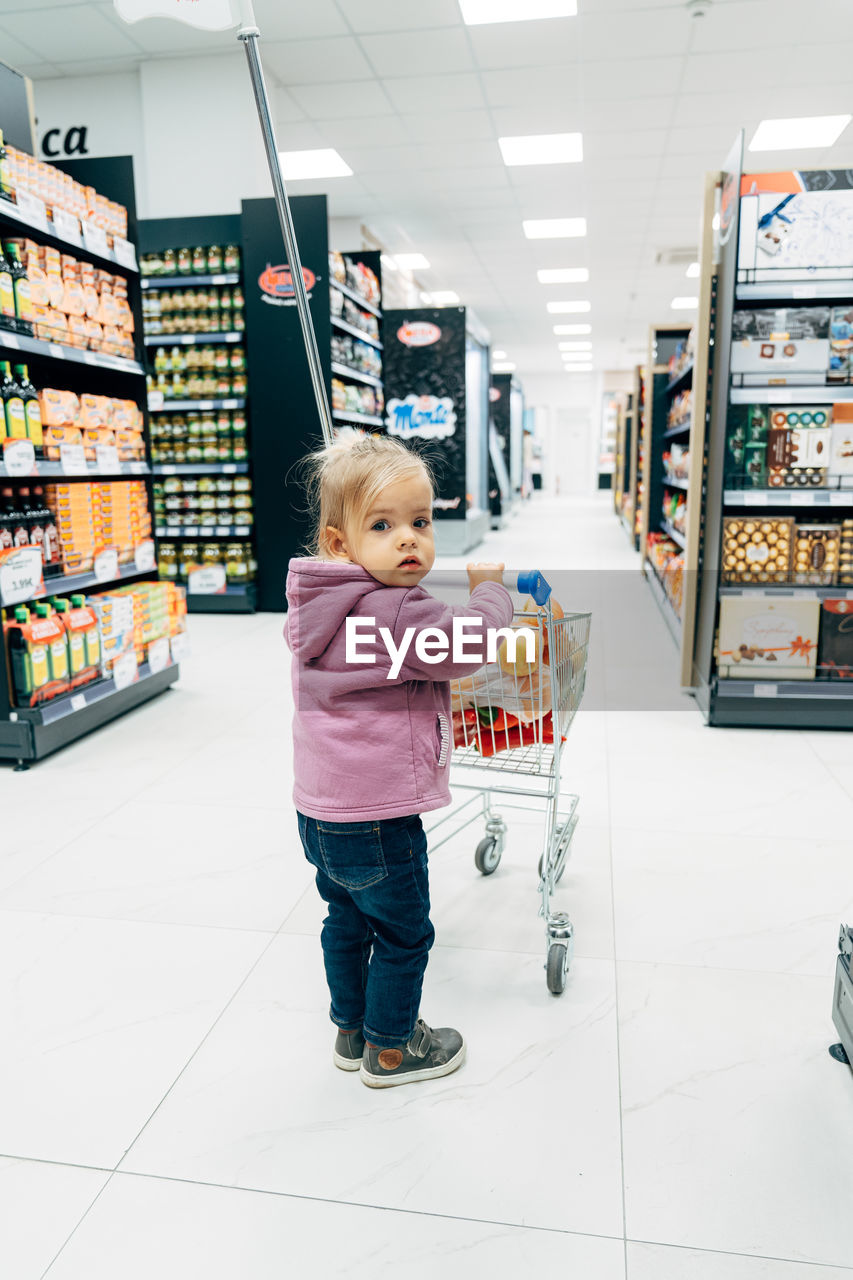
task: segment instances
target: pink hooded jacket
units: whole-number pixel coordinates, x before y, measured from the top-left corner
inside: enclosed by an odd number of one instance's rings
[[[293,654],[292,677],[294,697],[294,802],[298,811],[315,819],[338,823],[409,816],[449,805],[449,761],[451,748],[449,680],[474,674],[486,661],[486,627],[507,627],[513,618],[510,593],[494,582],[479,585],[464,606],[450,608],[419,587],[384,587],[361,566],[308,559],[292,559],[286,584],[289,609],[284,635]],[[439,627],[452,639],[453,616],[476,619],[483,624],[482,644],[474,626],[466,629],[466,650],[480,656],[454,665],[451,653],[439,663],[426,664],[416,656],[413,638],[398,675],[390,680],[391,658],[380,639],[373,650],[361,638],[361,653],[375,652],[376,664],[346,664],[346,617],[375,619],[376,636],[383,625],[391,631],[396,648],[408,628]]]

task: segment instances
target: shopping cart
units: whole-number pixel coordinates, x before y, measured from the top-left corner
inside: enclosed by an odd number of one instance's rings
[[[563,992],[573,956],[573,926],[567,912],[551,910],[551,901],[566,864],[577,819],[578,795],[560,796],[562,745],[584,693],[591,617],[588,613],[557,615],[552,605],[550,584],[536,571],[518,574],[518,594],[531,597],[537,609],[514,611],[513,628],[529,627],[536,635],[535,653],[525,662],[523,640],[516,651],[522,661],[489,664],[472,676],[451,683],[455,749],[452,758],[453,789],[474,792],[427,829],[431,850],[437,849],[463,829],[483,817],[486,833],[475,849],[475,866],[484,875],[491,875],[499,865],[506,841],[507,824],[492,805],[493,796],[502,796],[501,807],[534,812],[544,803],[544,836],[539,865],[540,916],[545,920],[547,986],[555,996]],[[433,574],[429,583],[440,587],[446,575]],[[507,714],[519,723],[508,727]],[[482,771],[489,775],[488,781],[477,778]]]

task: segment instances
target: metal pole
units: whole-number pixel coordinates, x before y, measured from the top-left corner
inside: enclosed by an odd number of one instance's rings
[[[244,44],[273,187],[275,200],[282,231],[317,406],[325,442],[331,444],[334,438],[330,409],[316,337],[314,330],[290,206],[282,174],[275,135],[258,47],[259,29],[253,24],[246,24],[239,30],[238,37]]]

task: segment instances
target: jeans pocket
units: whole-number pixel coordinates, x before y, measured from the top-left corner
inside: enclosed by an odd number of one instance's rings
[[[349,891],[357,891],[371,887],[386,878],[388,873],[383,852],[379,823],[363,823],[325,824],[318,822],[317,831],[320,854],[324,869],[331,880]]]

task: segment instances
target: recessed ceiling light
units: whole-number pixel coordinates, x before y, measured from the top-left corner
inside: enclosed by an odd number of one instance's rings
[[[582,351],[590,351],[593,344],[589,341],[565,341],[558,344],[558,349],[563,352]]]
[[[583,160],[582,133],[555,134],[500,137],[498,141],[505,165],[512,166],[577,163]]]
[[[573,323],[569,324],[560,324],[553,326],[554,333],[559,336],[580,335],[590,334],[593,331],[591,325],[586,323]]]
[[[577,0],[459,0],[461,10],[464,22],[468,25],[476,25],[575,16],[577,12]]]
[[[574,300],[572,301],[556,301],[547,303],[547,311],[552,314],[585,313],[591,311],[591,302],[584,300]]]
[[[510,373],[515,371],[517,366],[512,362],[497,362],[492,364],[492,372],[497,373]]]
[[[353,172],[335,149],[314,149],[310,150],[290,151],[278,152],[283,176],[286,181],[352,176]]]
[[[460,303],[459,295],[453,291],[435,291],[430,294],[424,295],[431,305],[439,307],[446,306],[454,306]]]
[[[579,363],[571,365],[565,365],[564,370],[569,373],[574,373],[591,372],[594,367],[592,363]]]
[[[430,268],[430,263],[423,254],[417,253],[406,253],[394,255],[394,261],[399,269],[411,271],[418,270],[426,270]]]
[[[700,262],[693,262],[688,266],[685,274],[689,278],[698,278],[700,275]]]
[[[684,296],[677,296],[672,299],[671,308],[675,310],[689,310],[698,308],[698,297]]]
[[[749,151],[793,150],[833,146],[853,117],[849,114],[842,115],[763,120],[759,125],[749,145]]]
[[[571,218],[526,220],[522,221],[525,236],[530,239],[565,238],[586,237],[587,231],[586,219],[582,217]]]
[[[398,270],[397,264],[392,256],[385,254],[381,254],[381,264],[384,269],[393,272]]]
[[[501,360],[505,360],[507,357],[507,353],[502,350],[496,350],[492,352],[492,359],[500,361]]]
[[[541,269],[536,273],[539,281],[542,285],[567,283],[584,283],[589,281],[589,273],[588,269],[581,267],[577,268]]]

